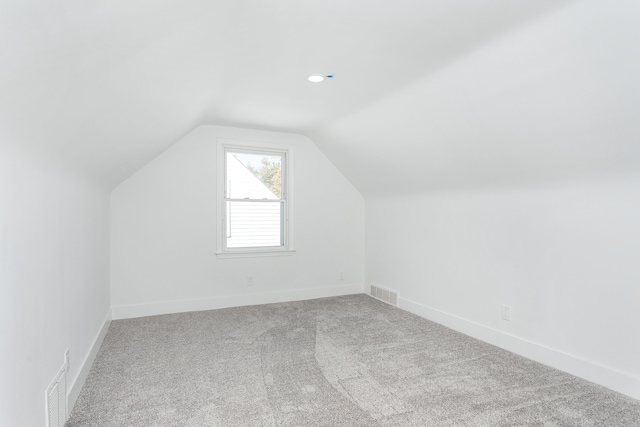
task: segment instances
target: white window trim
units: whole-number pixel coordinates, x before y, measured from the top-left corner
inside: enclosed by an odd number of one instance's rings
[[[218,259],[230,258],[266,257],[281,256],[290,256],[295,253],[294,244],[294,226],[293,221],[294,191],[293,187],[294,181],[294,146],[290,144],[217,138],[217,207],[216,234],[217,246],[216,255]],[[285,224],[284,228],[285,238],[285,246],[281,247],[255,248],[236,248],[230,249],[224,247],[224,239],[226,235],[225,222],[226,218],[225,199],[225,153],[227,149],[250,150],[254,151],[267,150],[286,152],[285,174],[284,174],[286,194]]]

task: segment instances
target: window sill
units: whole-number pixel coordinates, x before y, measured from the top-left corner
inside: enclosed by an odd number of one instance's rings
[[[295,249],[288,249],[286,250],[267,250],[261,251],[257,250],[253,251],[231,252],[226,252],[216,253],[217,259],[238,258],[244,258],[267,257],[292,256],[296,252]]]

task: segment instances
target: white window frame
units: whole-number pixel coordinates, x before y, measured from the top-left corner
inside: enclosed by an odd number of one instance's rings
[[[237,258],[254,257],[285,256],[294,254],[293,200],[294,150],[294,145],[278,143],[217,138],[217,249],[216,254],[218,258]],[[282,180],[284,207],[284,223],[283,227],[284,239],[284,246],[274,247],[227,248],[226,244],[227,228],[226,230],[227,216],[226,203],[227,199],[226,190],[226,151],[234,151],[271,154],[284,154]]]

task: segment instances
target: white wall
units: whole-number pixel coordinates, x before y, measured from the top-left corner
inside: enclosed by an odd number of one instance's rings
[[[0,426],[44,426],[46,422],[45,411],[45,390],[63,364],[64,349],[70,349],[70,368],[67,381],[73,401],[85,378],[81,374],[82,363],[92,350],[92,345],[102,329],[110,307],[108,284],[108,192],[78,177],[70,175],[53,167],[19,155],[0,152],[0,159],[0,324]],[[72,388],[79,376],[78,385]]]
[[[114,318],[136,316],[314,297],[346,293],[361,292],[364,279],[364,200],[354,187],[345,179],[308,138],[298,135],[212,126],[200,126],[117,187],[111,195],[111,297]],[[296,253],[291,256],[260,258],[216,259],[216,141],[217,137],[259,141],[293,143],[295,150],[295,183],[294,228]],[[255,276],[255,285],[247,286],[247,275]],[[339,280],[340,270],[344,270],[344,280]]]
[[[366,280],[399,290],[402,307],[496,344],[640,398],[640,315],[638,310],[640,266],[640,174],[569,181],[533,187],[454,191],[367,199],[366,244]],[[512,322],[501,321],[500,312],[502,304],[512,306]],[[561,353],[589,362],[587,366]]]

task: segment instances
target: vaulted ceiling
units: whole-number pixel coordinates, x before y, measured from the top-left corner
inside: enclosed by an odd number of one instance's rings
[[[555,0],[206,0],[116,0],[108,2],[4,0],[0,12],[0,145],[62,162],[112,187],[200,124],[219,124],[294,132],[308,135],[364,194],[519,181],[586,170],[638,167],[640,76],[639,47],[640,8],[633,0],[615,2]],[[336,79],[320,84],[309,83],[305,78],[312,73],[334,74]]]

